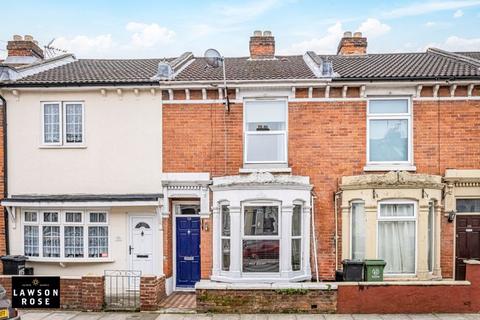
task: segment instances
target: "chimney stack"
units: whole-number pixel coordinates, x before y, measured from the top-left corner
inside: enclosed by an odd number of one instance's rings
[[[367,53],[367,38],[362,36],[362,32],[355,32],[352,37],[352,32],[348,31],[344,33],[343,37],[340,41],[339,46],[338,44],[337,54],[344,55],[363,55]]]
[[[249,49],[250,47],[250,59],[275,59],[275,40],[273,36],[271,31],[260,31],[256,30],[250,38]]]
[[[14,35],[12,40],[8,41],[7,46],[8,55],[3,64],[17,65],[15,66],[30,64],[44,59],[44,55],[43,51],[39,46],[37,41],[30,35],[26,35],[23,37],[19,35]]]

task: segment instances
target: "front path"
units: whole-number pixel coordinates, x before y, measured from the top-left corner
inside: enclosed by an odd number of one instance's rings
[[[407,315],[402,314],[396,315],[319,315],[304,314],[302,315],[288,314],[278,314],[274,315],[258,314],[233,315],[219,314],[212,315],[210,314],[179,314],[137,313],[107,312],[103,313],[83,312],[55,311],[54,312],[22,311],[21,320],[171,320],[193,320],[197,319],[202,320],[208,320],[212,319],[217,320],[280,320],[368,320],[385,320],[389,319],[396,320],[469,320],[476,319],[480,320],[480,314],[429,314]]]

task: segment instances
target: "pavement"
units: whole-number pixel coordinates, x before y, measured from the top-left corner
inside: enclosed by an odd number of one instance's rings
[[[317,315],[313,314],[244,314],[240,315],[236,314],[165,314],[141,312],[133,313],[111,312],[102,312],[98,313],[92,312],[83,312],[57,311],[53,312],[41,311],[21,311],[21,319],[24,320],[171,320],[193,320],[197,319],[202,320],[264,320],[368,320],[385,320],[389,319],[396,320],[463,320],[480,319],[480,314],[409,314],[381,315],[361,315],[321,314]]]

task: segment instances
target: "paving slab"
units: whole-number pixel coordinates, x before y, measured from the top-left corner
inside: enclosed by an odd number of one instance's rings
[[[300,315],[296,315],[296,319],[299,320],[324,320],[326,319],[324,315],[322,314],[298,314]]]
[[[184,315],[182,314],[161,314],[157,316],[156,320],[182,320],[184,319]]]
[[[50,315],[52,313],[48,312],[44,312],[28,311],[20,311],[21,319],[24,320],[39,320],[44,318]]]
[[[213,314],[212,317],[213,320],[240,320],[240,315],[238,314]]]
[[[438,314],[436,315],[438,319],[447,320],[463,320],[468,319],[465,314],[455,314],[451,313],[453,314]]]
[[[97,320],[101,318],[103,314],[104,313],[96,312],[81,312],[76,315],[76,316],[69,320]]]
[[[411,320],[411,318],[406,314],[381,314],[383,315],[379,315],[381,319],[388,320]]]
[[[353,319],[352,315],[346,314],[327,314],[325,315],[324,315],[326,320],[351,320]]]
[[[381,316],[376,314],[352,314],[352,318],[355,320],[382,320]]]
[[[437,319],[439,318],[432,314],[410,314],[408,315],[411,320],[439,320]]]

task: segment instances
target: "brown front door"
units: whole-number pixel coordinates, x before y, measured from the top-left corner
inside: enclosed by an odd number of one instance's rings
[[[467,259],[480,259],[480,215],[457,215],[456,220],[456,256],[455,279],[458,280],[464,280],[465,278],[466,267],[463,261]]]

